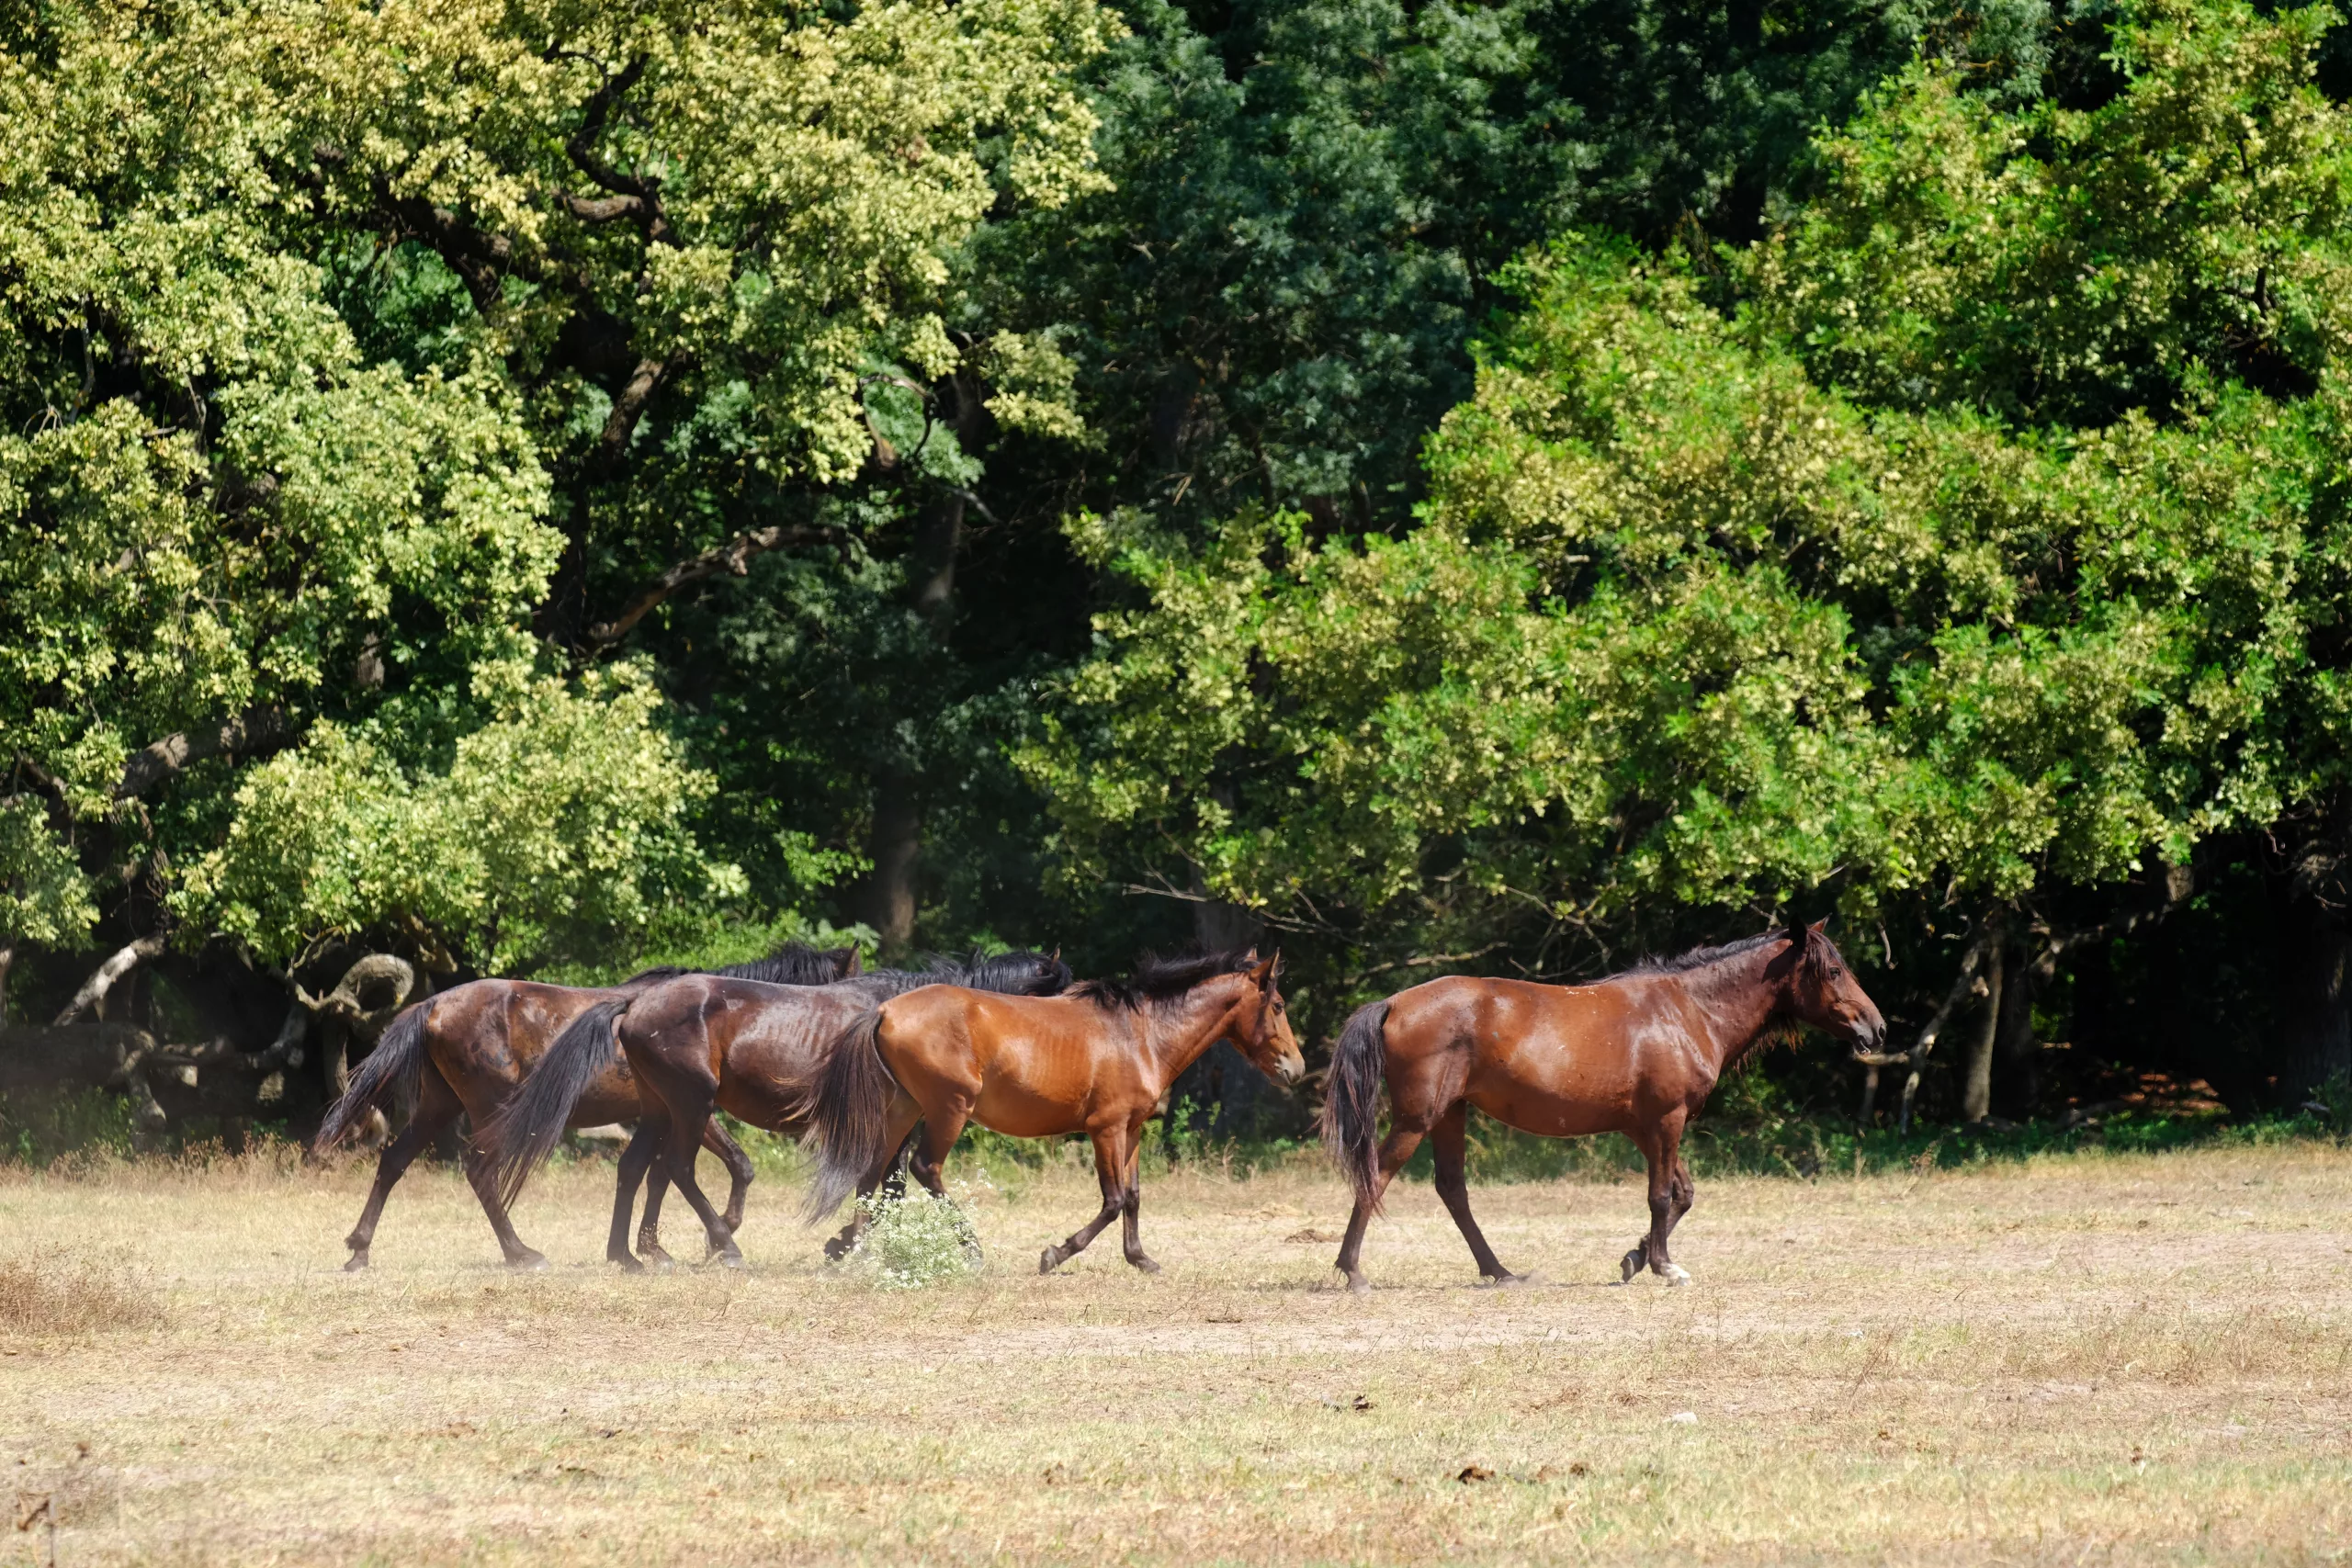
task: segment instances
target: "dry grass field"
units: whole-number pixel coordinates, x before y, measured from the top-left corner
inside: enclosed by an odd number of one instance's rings
[[[59,1562],[1016,1561],[2290,1562],[2335,1559],[2352,1540],[2352,1154],[2308,1145],[2276,1150],[2064,1157],[1908,1178],[1714,1180],[1676,1239],[1695,1287],[1608,1286],[1644,1215],[1638,1189],[1598,1182],[1485,1188],[1475,1195],[1505,1261],[1539,1273],[1530,1289],[1482,1291],[1429,1188],[1400,1189],[1366,1256],[1380,1290],[1361,1299],[1328,1287],[1341,1190],[1315,1167],[1239,1181],[1179,1173],[1146,1187],[1145,1235],[1168,1272],[1136,1277],[1110,1239],[1050,1280],[1033,1258],[1092,1209],[1091,1183],[1058,1170],[971,1198],[992,1266],[979,1280],[899,1293],[824,1269],[782,1182],[758,1187],[743,1239],[752,1269],[622,1279],[600,1261],[606,1178],[592,1166],[557,1170],[532,1189],[519,1223],[556,1265],[539,1276],[508,1275],[458,1179],[420,1169],[393,1199],[368,1275],[337,1272],[367,1168],[127,1166],[74,1176],[0,1174],[0,1447],[20,1498],[55,1497]],[[40,1561],[38,1529],[0,1537],[0,1564]]]

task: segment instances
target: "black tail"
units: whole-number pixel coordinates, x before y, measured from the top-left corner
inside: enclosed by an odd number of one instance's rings
[[[1377,1100],[1385,1073],[1385,1023],[1391,1003],[1384,999],[1358,1010],[1348,1021],[1334,1049],[1320,1120],[1323,1142],[1353,1187],[1358,1201],[1379,1213],[1376,1121]]]
[[[615,1024],[633,998],[618,998],[592,1005],[559,1035],[526,1080],[476,1134],[476,1145],[492,1168],[502,1202],[512,1206],[531,1172],[548,1156],[564,1131],[578,1100],[620,1053]]]
[[[834,1039],[817,1092],[813,1132],[819,1151],[818,1169],[803,1213],[812,1225],[831,1214],[856,1188],[866,1173],[889,1154],[888,1119],[899,1088],[882,1060],[878,1048],[879,1010],[866,1012]]]
[[[431,998],[402,1010],[381,1034],[376,1046],[353,1074],[347,1091],[328,1109],[314,1140],[313,1150],[322,1154],[347,1136],[368,1110],[411,1111],[416,1103],[422,1073],[429,1059],[424,1044],[425,1016]]]

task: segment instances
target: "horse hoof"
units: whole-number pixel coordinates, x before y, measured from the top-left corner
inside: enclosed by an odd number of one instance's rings
[[[1041,1275],[1051,1274],[1065,1258],[1056,1247],[1049,1247],[1042,1250],[1040,1258],[1039,1271]]]
[[[1482,1276],[1481,1284],[1486,1288],[1498,1290],[1522,1287],[1529,1283],[1529,1276],[1506,1271],[1498,1275]]]
[[[1646,1258],[1643,1248],[1637,1247],[1627,1253],[1621,1261],[1621,1276],[1620,1284],[1628,1284],[1646,1266]]]
[[[1161,1271],[1161,1266],[1148,1257],[1137,1255],[1127,1258],[1132,1266],[1147,1275],[1159,1275]]]
[[[370,1262],[368,1251],[362,1249],[354,1251],[352,1256],[343,1267],[343,1271],[349,1273],[364,1271],[369,1268]]]
[[[748,1264],[741,1253],[730,1248],[718,1254],[713,1261],[720,1268],[731,1270],[740,1271],[747,1270]]]
[[[633,1255],[624,1253],[610,1256],[608,1260],[616,1265],[624,1273],[638,1274],[647,1271],[645,1264]]]
[[[1688,1271],[1679,1266],[1668,1263],[1660,1272],[1668,1287],[1679,1287],[1690,1284],[1692,1279]]]
[[[550,1268],[548,1259],[542,1255],[534,1250],[526,1252],[507,1259],[507,1267],[512,1270],[523,1272],[543,1271]]]
[[[1360,1273],[1351,1272],[1347,1279],[1347,1288],[1351,1294],[1365,1296],[1373,1292],[1367,1277]]]

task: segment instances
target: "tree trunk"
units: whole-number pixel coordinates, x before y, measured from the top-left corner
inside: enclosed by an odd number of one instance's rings
[[[2059,952],[2053,943],[2029,942],[2030,960],[2020,952],[2007,973],[2000,1004],[1997,1037],[1994,1050],[1998,1083],[1996,1104],[2017,1120],[2030,1119],[2041,1104],[2040,1043],[2034,1032],[2033,1004],[2043,987],[2054,977]]]
[[[8,1019],[6,984],[15,953],[14,943],[0,943],[0,1029],[7,1028]]]
[[[1989,934],[1982,971],[1984,1004],[1978,1028],[1971,1038],[1964,1065],[1962,1117],[1964,1123],[1981,1122],[1991,1114],[1993,1066],[2004,999],[2006,942],[1996,930]]]
[[[894,961],[904,954],[911,945],[916,914],[916,875],[920,858],[922,815],[912,777],[905,767],[894,764],[885,769],[876,779],[869,852],[872,866],[866,884],[863,918],[876,932],[884,960]]]
[[[2280,982],[2278,1040],[2271,1062],[2256,1064],[2254,1075],[2260,1098],[2274,1105],[2295,1105],[2335,1077],[2352,1076],[2352,997],[2346,983],[2352,976],[2352,938],[2319,903],[2289,892],[2277,900],[2281,939],[2278,951]]]
[[[923,822],[921,777],[914,760],[902,757],[891,760],[877,770],[869,854],[872,865],[863,891],[861,916],[876,932],[886,958],[901,957],[912,943],[917,908],[917,884]],[[955,572],[967,502],[959,496],[944,496],[926,505],[919,515],[909,563],[912,609],[926,623],[933,638],[944,642],[953,620]]]

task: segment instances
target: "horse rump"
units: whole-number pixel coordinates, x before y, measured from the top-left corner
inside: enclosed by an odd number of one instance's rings
[[[878,1009],[865,1011],[838,1034],[831,1045],[816,1095],[813,1133],[818,1148],[818,1169],[803,1211],[808,1224],[816,1224],[831,1213],[888,1152],[888,1114],[899,1088],[881,1058],[877,1042],[882,1015]]]
[[[1391,1003],[1385,999],[1359,1009],[1345,1023],[1334,1050],[1319,1122],[1324,1145],[1350,1180],[1359,1202],[1379,1213],[1378,1151],[1376,1131],[1377,1100],[1385,1072],[1385,1025]]]
[[[423,1071],[429,1061],[424,1043],[425,1018],[432,998],[404,1008],[385,1029],[373,1051],[359,1064],[345,1092],[327,1111],[312,1143],[313,1152],[322,1154],[349,1135],[368,1110],[409,1113],[417,1102]]]
[[[568,1124],[576,1101],[619,1055],[616,1023],[634,998],[618,998],[596,1003],[580,1015],[555,1039],[530,1075],[478,1132],[476,1142],[493,1172],[501,1202],[512,1206],[533,1170],[548,1156]]]

